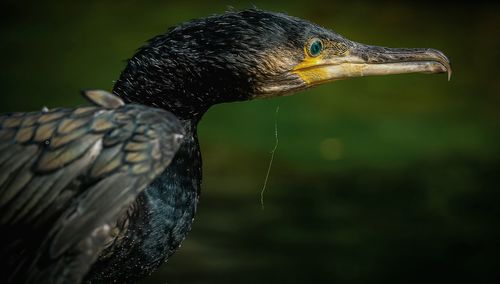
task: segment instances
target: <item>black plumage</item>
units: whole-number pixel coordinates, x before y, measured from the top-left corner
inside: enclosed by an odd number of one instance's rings
[[[201,186],[201,158],[196,131],[197,125],[205,112],[214,104],[285,95],[319,84],[349,77],[415,72],[432,73],[451,71],[447,58],[438,51],[430,49],[392,49],[368,46],[350,41],[333,32],[306,21],[283,14],[252,10],[234,11],[184,23],[151,40],[131,58],[112,91],[116,96],[99,91],[85,93],[95,105],[70,109],[58,109],[45,112],[4,115],[0,119],[0,224],[2,231],[1,265],[6,269],[1,276],[8,283],[24,283],[133,282],[153,272],[174,253],[190,229],[195,213]]]

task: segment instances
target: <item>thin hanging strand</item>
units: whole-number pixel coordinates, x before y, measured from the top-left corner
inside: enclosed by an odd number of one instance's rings
[[[264,195],[267,185],[270,174],[271,169],[276,151],[279,143],[278,134],[278,122],[279,104],[276,109],[275,116],[275,144],[273,150],[269,153],[271,153],[271,156],[266,175],[262,189],[260,198],[261,206],[262,210],[264,210]]]

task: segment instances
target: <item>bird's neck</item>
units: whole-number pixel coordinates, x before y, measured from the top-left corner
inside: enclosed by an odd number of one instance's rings
[[[115,84],[113,92],[128,103],[136,103],[164,109],[171,112],[180,119],[184,120],[199,121],[205,112],[213,105],[226,102],[248,100],[253,92],[252,77],[238,68],[223,68],[222,63],[211,61],[207,58],[202,58],[188,54],[178,54],[173,49],[180,43],[172,42],[170,46],[164,44],[165,39],[159,38],[139,50],[130,60]]]
[[[141,104],[157,108],[162,108],[172,113],[181,120],[192,121],[196,122],[200,120],[203,115],[211,105],[200,94],[194,94],[184,87],[182,82],[178,82],[168,79],[163,82],[151,81],[148,76],[141,77],[129,72],[123,74],[114,86],[113,92],[120,97],[127,103],[134,103]]]

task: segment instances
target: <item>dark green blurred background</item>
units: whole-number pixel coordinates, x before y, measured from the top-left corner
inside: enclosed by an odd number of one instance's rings
[[[500,189],[498,185],[500,162],[500,88],[499,80],[500,42],[499,6],[476,3],[472,6],[401,2],[302,1],[298,3],[225,1],[217,3],[178,1],[98,1],[63,2],[50,1],[1,1],[0,82],[0,111],[24,111],[59,106],[72,106],[83,103],[77,92],[83,88],[111,88],[128,58],[146,40],[185,20],[223,12],[229,6],[240,8],[257,7],[302,17],[332,29],[354,41],[396,47],[432,47],[442,50],[451,58],[454,70],[451,82],[447,82],[445,75],[404,75],[347,80],[310,90],[295,96],[269,100],[219,105],[208,112],[199,127],[204,163],[204,186],[197,217],[191,234],[168,264],[144,283],[383,283],[500,283]],[[265,196],[265,210],[260,209],[260,194],[274,142],[275,109],[279,105],[279,144]]]

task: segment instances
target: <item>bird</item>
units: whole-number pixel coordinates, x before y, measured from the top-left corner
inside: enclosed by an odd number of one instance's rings
[[[252,8],[243,10],[234,10],[184,22],[149,40],[129,59],[111,92],[91,89],[81,92],[90,104],[74,108],[59,108],[35,112],[3,114],[0,118],[0,258],[2,269],[0,275],[5,283],[68,283],[135,282],[153,273],[174,254],[191,229],[201,191],[202,177],[202,160],[197,134],[197,125],[207,111],[217,104],[290,95],[315,86],[339,80],[365,76],[410,73],[447,73],[449,81],[451,74],[450,61],[442,52],[431,48],[391,48],[368,45],[352,41],[331,30],[294,16]]]

